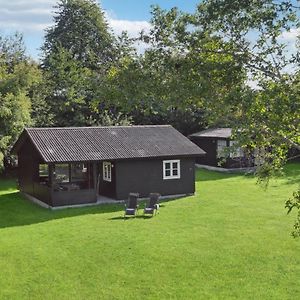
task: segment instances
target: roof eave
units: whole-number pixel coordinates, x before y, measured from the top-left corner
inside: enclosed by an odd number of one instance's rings
[[[157,156],[137,157],[115,158],[117,159],[107,158],[100,159],[78,160],[60,160],[62,161],[56,160],[52,160],[52,161],[44,159],[45,163],[50,164],[56,164],[69,163],[88,162],[92,162],[111,161],[120,161],[133,160],[131,161],[142,160],[160,159],[175,158],[195,158],[201,156],[205,156],[206,152],[202,153],[196,154],[187,154],[171,155]]]

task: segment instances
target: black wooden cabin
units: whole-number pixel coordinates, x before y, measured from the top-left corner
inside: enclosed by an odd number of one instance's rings
[[[194,166],[196,157],[204,155],[206,153],[172,127],[167,125],[155,126],[143,126],[88,127],[52,128],[26,128],[22,133],[13,148],[12,153],[18,155],[18,177],[20,190],[52,207],[78,204],[95,203],[101,195],[115,199],[122,200],[127,198],[129,192],[138,192],[141,197],[146,197],[151,192],[157,192],[163,195],[193,194],[195,190],[195,175]]]
[[[196,163],[203,165],[218,167],[231,168],[238,168],[251,167],[254,165],[254,161],[253,156],[249,155],[239,148],[234,148],[235,141],[232,138],[232,128],[215,128],[201,131],[197,133],[192,134],[189,136],[190,140],[206,152],[206,155],[197,158]]]

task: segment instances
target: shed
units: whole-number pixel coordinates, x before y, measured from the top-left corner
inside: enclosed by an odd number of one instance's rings
[[[141,197],[146,197],[151,192],[157,192],[163,195],[193,194],[195,190],[195,158],[203,155],[206,153],[170,125],[147,125],[143,126],[80,127],[58,128],[25,128],[13,147],[12,153],[18,155],[18,177],[20,190],[25,193],[53,207],[58,206],[91,203],[96,202],[100,195],[119,200],[126,199],[129,192],[138,192]]]
[[[236,148],[226,153],[225,149],[229,149],[234,146],[235,142],[232,138],[232,128],[211,128],[189,135],[190,140],[206,152],[206,155],[196,158],[196,163],[209,166],[231,168],[240,168],[249,167],[253,166],[253,157],[248,155],[240,148]]]

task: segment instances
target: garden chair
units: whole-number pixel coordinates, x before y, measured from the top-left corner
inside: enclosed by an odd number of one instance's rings
[[[144,214],[151,214],[152,216],[158,212],[159,208],[159,200],[160,194],[158,193],[150,193],[149,195],[149,199],[146,203],[144,210]]]
[[[129,193],[129,196],[127,202],[126,204],[125,202],[124,220],[127,215],[130,216],[136,216],[137,213],[138,215],[138,205],[137,203],[139,195],[138,193]]]

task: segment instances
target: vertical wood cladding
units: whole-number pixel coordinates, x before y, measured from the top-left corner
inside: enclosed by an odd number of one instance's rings
[[[97,200],[94,189],[84,189],[86,190],[62,191],[53,191],[51,196],[52,200],[52,206],[62,206],[69,205],[84,204],[93,203],[97,201]]]
[[[41,194],[39,189],[36,194],[35,192],[36,188],[34,184],[39,182],[39,164],[42,160],[39,154],[35,148],[27,138],[21,150],[18,154],[18,176],[19,184],[21,191],[29,194],[33,196],[38,196]]]
[[[203,138],[199,137],[192,137],[191,140],[198,146],[206,152],[206,155],[196,158],[196,163],[205,165],[214,166],[218,166],[217,149],[217,140],[216,138],[204,137]]]
[[[193,158],[172,158],[170,159],[179,159],[180,161],[181,175],[179,179],[163,179],[163,161],[168,159],[130,160],[132,161],[118,161],[116,164],[116,176],[117,180],[116,191],[116,199],[127,199],[129,192],[138,192],[141,197],[146,197],[152,192],[157,192],[163,195],[190,194],[195,192],[195,169],[194,165],[195,161]]]

